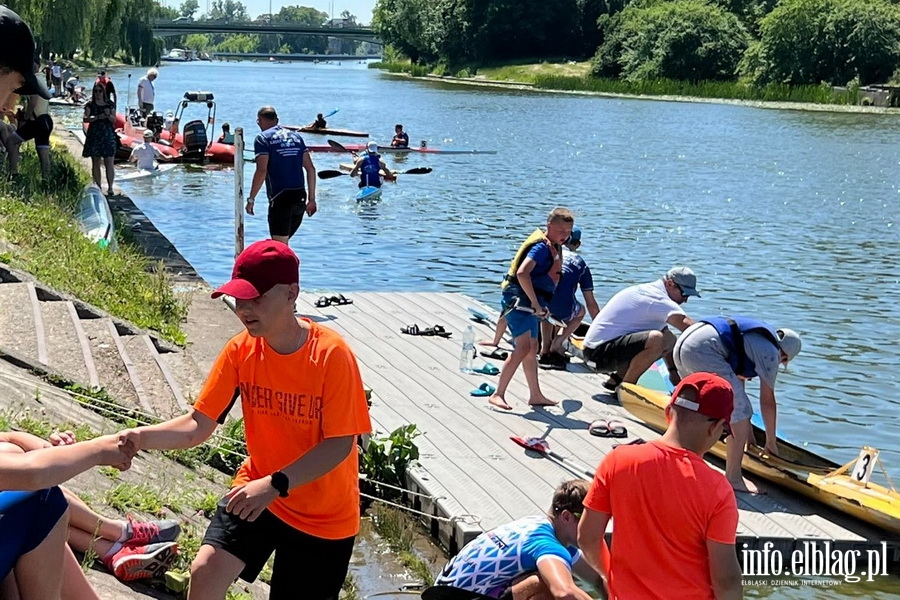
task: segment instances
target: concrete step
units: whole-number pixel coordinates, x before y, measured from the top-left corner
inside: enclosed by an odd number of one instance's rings
[[[66,301],[49,301],[39,303],[47,339],[48,365],[74,381],[93,388],[100,387],[99,378],[90,349],[90,345],[73,303]]]
[[[176,382],[167,365],[160,359],[159,354],[150,337],[146,335],[120,336],[122,345],[133,367],[128,370],[133,379],[132,384],[142,399],[142,404],[148,405],[152,408],[151,412],[163,418],[167,418],[183,414],[186,406],[181,393],[180,385]]]
[[[0,346],[8,349],[21,356],[48,365],[48,356],[43,322],[34,284],[30,283],[8,283],[0,284]]]
[[[195,362],[183,352],[159,352],[160,359],[174,379],[179,384],[183,402],[183,411],[189,409],[197,398],[205,380],[206,374],[202,372]]]
[[[142,402],[140,397],[132,382],[126,363],[131,364],[130,358],[123,356],[119,349],[121,342],[113,322],[105,317],[98,319],[82,319],[81,323],[89,341],[92,356],[97,369],[100,384],[117,402],[131,406],[142,411],[153,412],[153,407],[148,401]]]

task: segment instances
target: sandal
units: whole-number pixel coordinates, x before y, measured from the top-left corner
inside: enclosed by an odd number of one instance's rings
[[[417,324],[411,324],[400,329],[400,332],[404,334],[416,336],[420,335],[424,335],[420,330]]]
[[[346,298],[343,294],[339,294],[331,297],[329,299],[333,305],[339,306],[353,304],[353,300]]]
[[[482,383],[479,387],[471,391],[469,395],[483,397],[487,396],[491,396],[496,391],[495,387],[488,383]]]
[[[472,370],[472,372],[477,373],[488,375],[497,375],[500,373],[500,369],[494,365],[490,363],[485,363],[482,367]]]
[[[601,419],[591,423],[588,429],[590,434],[598,437],[611,438],[624,438],[628,435],[625,427],[620,421]]]
[[[326,297],[322,296],[315,302],[315,306],[319,308],[327,307],[331,305],[332,301],[332,300]]]
[[[449,338],[452,336],[452,332],[448,332],[443,326],[439,325],[435,325],[432,329],[431,327],[432,334],[440,337]]]
[[[483,351],[479,352],[481,356],[497,360],[505,361],[508,357],[508,353],[499,349],[495,349],[489,352]]]

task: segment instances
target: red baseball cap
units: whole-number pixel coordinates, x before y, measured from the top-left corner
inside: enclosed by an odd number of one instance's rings
[[[726,432],[731,433],[730,420],[734,404],[734,395],[732,387],[729,382],[717,375],[705,372],[696,372],[682,379],[673,391],[671,405],[679,406],[714,419],[724,419]],[[693,388],[697,394],[696,400],[692,401],[679,396],[684,388]]]
[[[279,284],[299,284],[299,258],[286,244],[272,240],[262,240],[249,246],[238,256],[233,269],[231,280],[218,288],[211,295],[213,299],[223,295],[228,295],[240,300],[247,300],[259,297]]]

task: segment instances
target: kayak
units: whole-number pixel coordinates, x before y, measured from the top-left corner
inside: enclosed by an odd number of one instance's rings
[[[48,102],[49,106],[72,108],[83,108],[85,104],[85,101],[73,101],[69,99],[59,98],[51,98]]]
[[[106,198],[99,187],[92,183],[85,187],[77,211],[76,216],[83,231],[87,237],[102,248],[117,249],[117,244],[114,232],[114,221]]]
[[[381,198],[382,188],[371,186],[367,186],[360,189],[356,195],[356,199],[358,202],[365,201],[374,201]]]
[[[137,169],[124,169],[116,174],[116,181],[127,181],[156,176],[166,172],[176,167],[176,164],[166,163],[164,164],[159,164],[156,169],[151,170]]]
[[[753,424],[753,433],[743,460],[743,469],[768,481],[895,534],[900,534],[900,493],[875,483],[859,481],[858,467],[848,474],[856,460],[843,466],[828,460],[778,437],[779,457],[768,456],[764,451],[765,431]],[[624,383],[618,388],[618,397],[623,407],[657,431],[664,432],[666,428],[665,408],[671,399],[668,393],[639,385]],[[723,460],[726,456],[726,444],[720,441],[709,452]],[[873,451],[877,457],[875,449],[863,448],[864,452]],[[865,463],[874,462],[874,458]]]
[[[294,131],[311,134],[325,135],[329,135],[341,137],[369,137],[369,133],[350,130],[327,128],[316,128],[308,126],[283,126],[287,129]]]
[[[387,146],[379,146],[378,153],[384,153],[403,154],[407,153],[430,154],[498,154],[495,150],[446,149],[427,147],[395,148]],[[340,152],[342,151],[329,145],[309,145],[308,148],[311,152]],[[353,152],[361,152],[366,150],[366,146],[361,144],[343,144],[344,148],[348,151]]]

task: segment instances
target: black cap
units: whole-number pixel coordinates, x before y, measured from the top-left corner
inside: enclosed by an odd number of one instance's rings
[[[21,74],[24,78],[24,85],[14,92],[21,95],[31,95],[36,94],[45,99],[50,99],[50,94],[45,84],[37,78],[34,72],[35,42],[31,31],[27,24],[15,12],[4,6],[0,6],[0,63]]]

